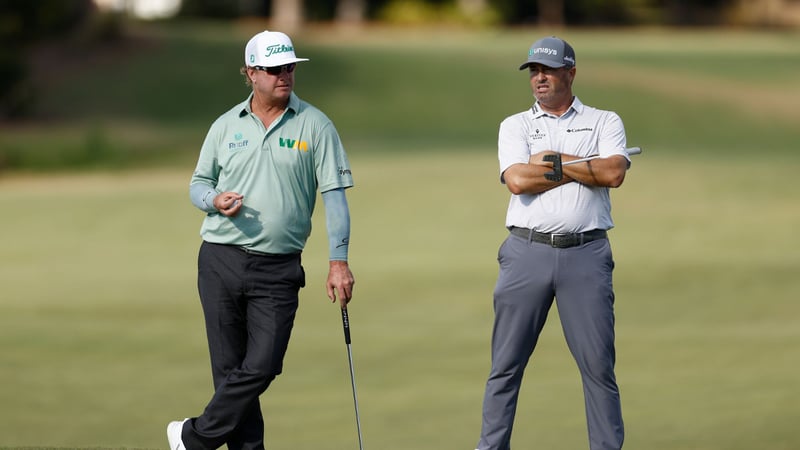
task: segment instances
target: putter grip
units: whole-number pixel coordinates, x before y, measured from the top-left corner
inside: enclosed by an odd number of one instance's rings
[[[342,316],[342,320],[344,336],[346,344],[351,344],[351,343],[349,317],[346,307],[341,309]]]

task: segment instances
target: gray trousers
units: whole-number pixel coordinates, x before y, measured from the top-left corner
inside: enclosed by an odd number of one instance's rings
[[[236,247],[203,242],[198,259],[198,287],[205,319],[215,393],[201,415],[186,422],[182,432],[182,438],[187,450],[213,450],[227,443],[228,450],[264,450],[264,423],[258,398],[281,371],[298,305],[298,294],[305,281],[300,254],[280,255],[263,255],[249,254]]]
[[[554,248],[547,244],[535,243],[511,234],[500,247],[498,258],[500,269],[494,295],[495,320],[492,338],[492,366],[485,390],[479,450],[509,450],[519,392],[525,368],[533,352],[555,298],[566,341],[580,371],[583,386],[590,450],[617,450],[622,447],[624,434],[620,400],[615,374],[614,294],[612,284],[613,259],[608,239],[602,239],[566,249]],[[534,448],[533,444],[526,444],[524,448]]]

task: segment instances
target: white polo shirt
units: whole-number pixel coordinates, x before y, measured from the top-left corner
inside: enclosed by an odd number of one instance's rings
[[[536,102],[531,109],[508,117],[500,125],[498,143],[501,182],[505,183],[501,175],[512,165],[520,163],[527,164],[531,155],[546,150],[579,157],[621,155],[627,158],[625,130],[621,118],[615,113],[583,105],[575,96],[573,102],[568,111],[560,117],[544,112]],[[609,188],[588,186],[577,182],[571,182],[539,194],[529,195],[511,195],[506,218],[506,226],[523,227],[546,233],[575,233],[598,229],[608,230],[613,227]]]

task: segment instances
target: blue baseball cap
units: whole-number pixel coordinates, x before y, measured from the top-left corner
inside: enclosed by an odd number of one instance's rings
[[[552,35],[538,40],[531,45],[526,62],[522,64],[519,68],[521,70],[525,69],[532,64],[541,64],[552,68],[571,67],[575,66],[575,53],[572,47],[565,41]]]

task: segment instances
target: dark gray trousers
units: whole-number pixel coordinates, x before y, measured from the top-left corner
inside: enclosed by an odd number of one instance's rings
[[[225,444],[232,450],[264,450],[264,423],[258,398],[281,371],[298,305],[298,294],[305,281],[300,254],[280,255],[260,255],[245,253],[241,248],[204,242],[201,246],[198,259],[198,288],[205,319],[215,393],[201,415],[186,422],[182,434],[182,439],[188,450],[216,449]]]
[[[492,366],[485,390],[479,450],[509,450],[519,392],[525,368],[534,350],[552,304],[555,299],[567,344],[578,366],[582,379],[590,450],[617,450],[622,447],[624,434],[620,400],[615,374],[614,294],[612,284],[613,259],[608,239],[601,239],[571,248],[559,249],[546,244],[534,243],[510,234],[499,249],[499,275],[494,294],[495,319],[492,340]],[[526,444],[525,448],[533,448],[533,444]]]

